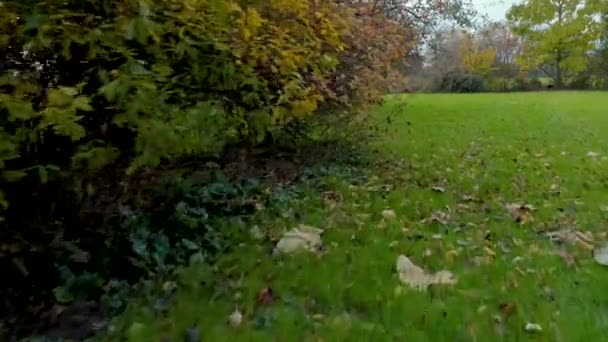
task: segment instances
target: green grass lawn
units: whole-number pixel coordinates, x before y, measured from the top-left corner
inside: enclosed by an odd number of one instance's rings
[[[254,219],[260,231],[275,241],[287,230],[301,223],[324,229],[322,253],[306,252],[281,256],[272,255],[272,243],[251,239],[221,258],[215,267],[193,266],[180,272],[180,288],[168,313],[160,314],[134,305],[116,325],[116,335],[125,334],[132,341],[183,341],[187,330],[195,327],[205,341],[386,341],[566,341],[603,340],[608,334],[608,268],[595,263],[588,245],[577,241],[551,242],[546,231],[592,232],[594,245],[602,245],[608,229],[608,185],[608,93],[552,92],[466,95],[416,95],[389,98],[379,117],[385,133],[379,145],[389,162],[358,173],[351,170],[326,173],[322,178],[300,184],[281,206],[262,211]],[[394,264],[401,253],[429,272],[448,270],[459,279],[455,285],[433,286],[422,292],[400,283]],[[518,222],[504,207],[517,201],[536,208],[523,216],[523,222]],[[229,315],[237,309],[244,315],[238,327],[227,323]],[[540,324],[542,332],[526,332],[526,323]],[[445,223],[428,220],[440,211]],[[393,210],[396,216],[382,215],[384,210]],[[236,221],[232,228],[243,229]]]

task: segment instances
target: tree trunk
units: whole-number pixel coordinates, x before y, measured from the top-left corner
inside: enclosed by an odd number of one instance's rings
[[[563,85],[563,78],[561,66],[562,60],[562,55],[561,50],[557,50],[556,63],[556,75],[555,82],[556,82],[555,86],[557,89],[561,89]]]
[[[563,84],[563,79],[561,65],[563,59],[561,47],[561,41],[558,41],[558,47],[556,53],[556,69],[555,88],[561,89]],[[560,1],[558,5],[558,25],[562,26],[561,25],[563,21],[564,9],[564,2]]]

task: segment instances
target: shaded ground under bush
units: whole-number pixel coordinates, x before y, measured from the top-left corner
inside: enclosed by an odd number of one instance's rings
[[[152,284],[170,279],[174,267],[192,262],[212,262],[215,256],[230,249],[235,242],[234,231],[222,231],[223,223],[229,220],[243,221],[251,214],[269,205],[275,198],[277,192],[302,179],[313,177],[329,164],[359,164],[365,161],[352,148],[334,142],[309,145],[298,150],[281,151],[262,147],[254,150],[238,148],[228,149],[221,159],[179,161],[125,177],[123,168],[115,166],[94,176],[103,178],[91,183],[97,185],[92,193],[78,198],[56,190],[65,184],[34,188],[30,196],[23,198],[23,210],[18,210],[19,201],[13,202],[15,215],[21,215],[24,226],[31,226],[18,237],[27,241],[33,248],[21,251],[21,259],[0,258],[5,275],[0,292],[0,335],[7,339],[36,335],[57,336],[79,340],[105,328],[109,318],[125,309],[129,295],[153,290]],[[41,202],[36,213],[25,213],[34,200]],[[50,206],[43,203],[59,203]]]

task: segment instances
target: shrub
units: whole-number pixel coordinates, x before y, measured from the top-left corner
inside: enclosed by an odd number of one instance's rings
[[[164,162],[187,157],[216,157],[229,145],[255,145],[279,133],[283,127],[297,127],[304,119],[318,116],[333,125],[352,121],[359,108],[379,100],[400,58],[407,52],[414,37],[408,29],[384,19],[382,12],[365,11],[365,6],[355,9],[338,0],[284,0],[262,1],[226,0],[203,1],[177,0],[142,1],[138,0],[40,0],[4,0],[0,5],[0,213],[4,221],[0,236],[0,265],[19,270],[18,274],[50,275],[46,286],[54,286],[59,277],[58,270],[43,269],[51,262],[67,262],[79,246],[94,241],[105,241],[97,248],[129,248],[134,225],[110,222],[125,200],[120,194],[142,191],[125,176],[125,169],[133,177]],[[165,245],[162,236],[153,231],[145,243]],[[80,283],[64,269],[64,277],[74,286]],[[79,212],[84,206],[98,208],[99,213]],[[142,261],[144,265],[169,257]]]
[[[441,87],[442,91],[461,93],[465,93],[484,92],[484,81],[482,77],[477,75],[462,73],[458,72],[447,73],[443,78]]]
[[[519,77],[515,79],[515,83],[513,86],[512,91],[537,91],[543,89],[543,85],[541,81],[537,79],[531,79],[520,77]]]

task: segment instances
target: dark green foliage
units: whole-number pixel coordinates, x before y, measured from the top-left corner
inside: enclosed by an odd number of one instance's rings
[[[484,91],[484,81],[482,77],[478,75],[469,74],[457,72],[446,74],[443,78],[441,87],[442,91],[452,92],[459,93],[471,93],[480,92]]]
[[[539,80],[535,79],[528,79],[519,77],[521,78],[515,78],[515,83],[513,89],[512,87],[512,91],[537,91],[542,89],[543,88],[542,84]]]

